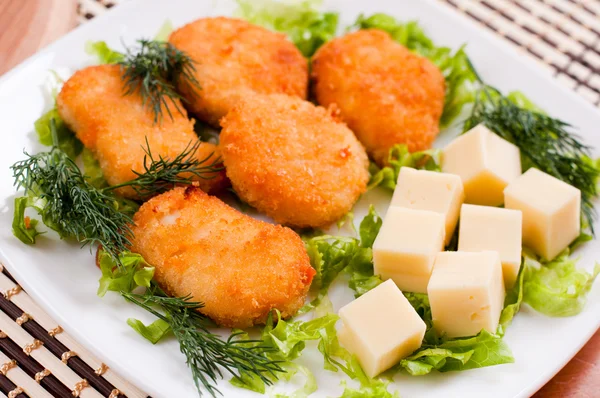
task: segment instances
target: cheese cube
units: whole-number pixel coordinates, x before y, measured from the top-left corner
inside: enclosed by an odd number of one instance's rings
[[[500,258],[497,252],[487,251],[483,252],[440,252],[436,257],[434,268],[428,288],[428,292],[434,327],[439,334],[449,337],[462,337],[475,335],[484,329],[491,333],[495,333],[498,326],[501,312],[503,308],[505,293]]]
[[[482,206],[464,204],[461,209],[458,247],[458,251],[495,251],[499,253],[503,269],[504,282],[507,289],[513,286],[517,278],[521,263],[522,237],[522,211]]]
[[[373,245],[373,253],[374,273],[380,276],[383,280],[392,279],[402,291],[425,293],[430,276],[436,254],[444,249],[445,221],[444,216],[435,212],[394,207],[389,207],[381,228]]]
[[[492,206],[500,206],[504,201],[503,192],[504,188],[521,174],[520,152],[518,147],[498,136],[484,126],[480,124],[454,140],[443,149],[442,160],[442,172],[460,175],[464,186],[467,203]]]
[[[523,244],[531,249],[544,258],[549,260],[554,258],[570,244],[580,234],[581,192],[576,188],[535,168],[531,168],[518,179],[508,186],[505,191],[505,208],[520,210],[523,214]]]
[[[390,279],[340,309],[339,314],[343,324],[338,336],[341,345],[357,357],[365,373],[371,378],[388,369],[420,347],[426,330],[426,325],[402,293]]]
[[[393,195],[391,206],[395,206],[415,209],[420,210],[428,210],[440,213],[445,216],[445,244],[447,245],[451,239],[459,217],[460,207],[464,200],[464,191],[461,179],[457,175],[421,170],[417,170],[407,167],[401,167],[396,188]]]

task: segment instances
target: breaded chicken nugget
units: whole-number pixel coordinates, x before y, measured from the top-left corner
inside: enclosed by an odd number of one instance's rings
[[[169,117],[166,108],[163,109],[164,117],[161,123],[155,123],[153,113],[144,106],[138,93],[124,96],[123,84],[120,67],[116,65],[103,65],[89,67],[76,72],[64,85],[57,98],[57,105],[60,116],[75,133],[85,146],[91,150],[97,158],[109,184],[116,185],[136,178],[133,170],[143,173],[146,139],[154,157],[174,158],[185,150],[187,146],[197,141],[193,126],[194,122],[178,111],[171,100],[168,105],[173,118]],[[209,179],[199,179],[200,186],[207,191],[216,191],[223,187],[226,181],[224,172],[208,174]],[[207,165],[218,160],[219,154],[214,144],[202,143],[196,153],[196,159],[204,160]],[[136,194],[131,187],[118,190],[123,195],[130,198],[136,198]]]
[[[365,192],[368,179],[368,159],[365,150],[345,124],[332,116],[330,111],[302,99],[281,94],[255,95],[243,100],[222,119],[222,131],[220,137],[220,146],[228,177],[240,198],[280,223],[296,227],[322,227],[330,224],[349,212],[360,195]]]
[[[323,105],[337,104],[344,120],[365,146],[368,152],[380,166],[385,164],[389,150],[394,144],[406,143],[411,152],[429,148],[439,132],[439,121],[444,107],[445,82],[441,71],[429,60],[413,53],[393,40],[388,33],[378,30],[360,30],[328,42],[319,49],[312,59],[312,73],[314,93],[318,102]]]
[[[165,291],[174,296],[184,296],[191,294],[193,301],[202,301],[205,305],[200,311],[222,326],[242,328],[265,322],[272,309],[278,309],[284,318],[294,315],[303,305],[315,271],[311,266],[303,242],[297,234],[288,228],[254,219],[230,207],[217,198],[208,195],[195,187],[177,188],[155,197],[141,206],[134,218],[132,251],[140,254],[156,268],[154,278]]]
[[[187,100],[186,107],[199,118],[215,126],[219,126],[219,120],[242,98],[251,93],[283,93],[304,98],[307,96],[308,76],[308,63],[297,48],[283,34],[272,32],[262,27],[234,18],[219,17],[199,19],[178,29],[171,34],[169,41],[177,48],[187,53],[195,62],[195,76],[200,84],[201,89],[194,89],[184,83],[179,88]]]

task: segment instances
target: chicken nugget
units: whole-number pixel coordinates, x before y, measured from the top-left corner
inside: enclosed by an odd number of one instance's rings
[[[311,265],[303,243],[299,236],[288,228],[254,219],[230,207],[217,198],[208,195],[195,187],[191,186],[186,188],[179,187],[155,197],[142,205],[134,217],[132,251],[140,254],[155,267],[155,279],[166,292],[173,296],[191,295],[193,301],[201,301],[205,306],[199,311],[210,317],[220,326],[244,328],[265,322],[270,312],[275,309],[279,310],[283,319],[292,316],[302,307],[315,272]]]
[[[282,93],[306,98],[308,82],[308,63],[299,50],[283,34],[270,31],[264,28],[239,19],[223,17],[199,19],[178,29],[171,34],[169,41],[177,48],[188,54],[195,62],[195,76],[200,85],[199,89],[183,82],[179,87],[186,101],[187,108],[199,118],[217,127],[221,118],[242,98],[252,93]]]
[[[312,74],[314,94],[320,105],[337,104],[343,118],[364,145],[374,160],[382,167],[386,162],[389,150],[396,144],[406,144],[411,152],[429,148],[439,132],[439,122],[444,108],[445,83],[443,74],[431,61],[410,51],[393,40],[387,32],[371,29],[354,32],[328,42],[319,49],[312,59]]]
[[[346,125],[332,116],[332,111],[295,97],[279,94],[253,96],[243,100],[222,119],[222,131],[220,137],[220,146],[227,175],[240,198],[280,223],[296,227],[324,227],[339,219],[350,211],[361,194],[365,192],[368,179],[368,157],[363,147]]]
[[[173,159],[195,143],[198,139],[194,131],[194,122],[178,111],[175,102],[167,100],[172,119],[167,112],[167,108],[163,106],[163,120],[159,123],[155,123],[154,114],[144,106],[139,94],[124,95],[122,72],[118,65],[102,65],[85,68],[75,73],[64,85],[57,98],[57,105],[60,116],[86,147],[90,149],[98,160],[107,181],[111,186],[130,181],[136,177],[135,172],[144,172],[145,149],[149,147],[155,159],[164,158]],[[216,191],[227,184],[224,172],[207,173],[204,179],[195,177],[203,189],[211,192]],[[207,165],[217,162],[220,156],[215,145],[202,142],[193,156]],[[123,196],[136,199],[137,195],[131,187],[116,190]],[[179,108],[185,112],[178,101]]]

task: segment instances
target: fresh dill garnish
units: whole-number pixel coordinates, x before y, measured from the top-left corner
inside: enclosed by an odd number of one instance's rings
[[[138,40],[139,48],[132,49],[128,48],[123,60],[118,63],[122,67],[125,95],[140,93],[143,105],[154,113],[154,123],[161,123],[163,116],[163,110],[167,112],[170,118],[173,119],[170,107],[174,106],[179,113],[186,114],[179,101],[186,101],[175,89],[180,82],[190,85],[195,89],[199,89],[200,85],[195,76],[194,61],[185,53],[179,50],[169,43],[165,42],[142,39]]]
[[[218,379],[223,378],[222,369],[238,378],[250,377],[258,378],[268,385],[277,379],[277,374],[285,371],[279,366],[279,362],[269,359],[266,354],[274,348],[263,345],[260,340],[247,340],[238,338],[244,332],[233,332],[227,340],[222,339],[208,330],[212,323],[203,315],[196,311],[203,307],[202,303],[191,301],[191,297],[169,297],[153,282],[150,288],[143,294],[120,292],[124,298],[151,313],[168,324],[179,343],[181,352],[185,355],[196,386],[201,395],[201,385],[214,397],[220,392],[215,385]]]
[[[471,114],[464,124],[464,132],[481,123],[485,124],[490,130],[519,147],[524,171],[530,167],[535,167],[581,190],[582,213],[591,229],[596,215],[592,201],[598,194],[597,183],[600,172],[592,160],[590,152],[591,148],[582,143],[579,136],[570,131],[570,125],[565,122],[547,115],[536,109],[531,109],[517,104],[510,98],[502,95],[499,90],[482,83],[480,88],[476,94]]]
[[[132,221],[129,215],[121,211],[118,198],[95,188],[88,182],[76,164],[58,145],[58,137],[55,123],[52,119],[50,126],[53,139],[53,146],[51,150],[33,155],[25,154],[29,157],[11,166],[17,189],[24,188],[26,196],[36,198],[36,208],[41,215],[45,225],[59,233],[61,237],[73,238],[85,245],[90,244],[99,244],[116,260],[120,252],[125,251],[130,244],[131,232],[129,225]]]
[[[215,177],[218,172],[223,170],[222,162],[221,158],[212,152],[203,159],[197,159],[196,154],[202,142],[198,140],[194,142],[190,142],[182,152],[172,159],[165,158],[160,154],[157,159],[152,152],[146,138],[144,162],[144,171],[140,172],[133,170],[137,177],[130,181],[104,188],[104,192],[127,186],[132,187],[139,196],[143,198],[167,191],[178,184],[192,184],[197,178],[204,179],[211,179]]]

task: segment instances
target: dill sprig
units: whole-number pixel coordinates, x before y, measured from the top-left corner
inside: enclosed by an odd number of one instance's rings
[[[169,297],[153,282],[150,288],[143,294],[121,292],[122,296],[127,300],[139,306],[169,324],[172,331],[179,343],[181,352],[185,355],[195,383],[201,396],[201,385],[214,397],[220,393],[215,384],[224,377],[222,369],[238,378],[253,377],[259,378],[267,385],[272,384],[272,379],[277,380],[277,374],[284,371],[280,366],[278,361],[270,360],[266,354],[274,349],[263,345],[261,340],[246,340],[238,339],[240,333],[233,332],[227,340],[222,340],[219,336],[212,333],[207,328],[210,324],[209,320],[197,310],[203,307],[202,303],[191,301],[190,297]]]
[[[178,100],[187,101],[175,90],[179,82],[183,81],[197,89],[201,86],[195,76],[194,61],[185,53],[179,50],[169,43],[165,42],[142,39],[138,40],[139,48],[132,49],[128,48],[123,60],[119,62],[123,72],[125,95],[136,93],[140,94],[143,104],[154,113],[154,123],[161,123],[163,115],[165,109],[172,120],[173,118],[170,107],[173,104],[178,112],[185,114]]]
[[[15,163],[11,168],[17,189],[24,188],[26,195],[36,198],[37,207],[45,225],[55,230],[63,237],[74,238],[84,245],[99,244],[118,262],[118,253],[125,251],[130,244],[131,232],[129,225],[132,221],[130,216],[121,211],[118,199],[113,195],[94,188],[86,179],[73,160],[59,148],[55,121],[51,119],[50,126],[53,142],[52,150],[32,155],[26,154],[29,158]]]
[[[590,147],[582,143],[579,136],[570,131],[571,126],[565,122],[547,115],[539,111],[526,108],[518,105],[509,98],[504,96],[496,89],[490,86],[482,84],[476,95],[475,100],[471,114],[464,124],[465,131],[481,123],[503,138],[515,144],[520,150],[524,169],[535,167],[579,189],[582,196],[582,213],[591,229],[596,215],[592,201],[598,194],[597,183],[600,171],[591,159]]]
[[[202,142],[198,140],[194,142],[190,142],[181,153],[172,159],[165,158],[160,154],[157,159],[152,152],[147,139],[146,141],[144,160],[144,171],[140,172],[133,170],[137,177],[130,181],[104,188],[103,191],[110,191],[122,187],[129,186],[133,188],[139,196],[143,198],[164,192],[179,184],[192,184],[197,178],[204,179],[212,179],[216,177],[216,173],[223,170],[222,160],[212,152],[202,159],[197,159],[196,154]]]

